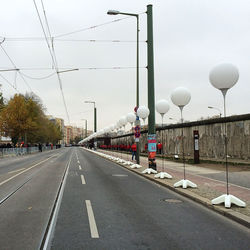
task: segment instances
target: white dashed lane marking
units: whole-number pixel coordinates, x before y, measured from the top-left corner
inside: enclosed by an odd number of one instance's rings
[[[97,230],[97,228],[95,219],[92,207],[91,202],[90,200],[87,200],[85,201],[88,215],[90,230],[92,239],[93,238],[99,238],[98,228]]]
[[[81,180],[83,185],[86,184],[86,183],[85,179],[83,175],[81,175]]]

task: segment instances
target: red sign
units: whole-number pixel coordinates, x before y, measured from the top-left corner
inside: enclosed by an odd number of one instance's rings
[[[140,132],[135,132],[135,134],[134,134],[136,138],[139,138],[140,136]]]

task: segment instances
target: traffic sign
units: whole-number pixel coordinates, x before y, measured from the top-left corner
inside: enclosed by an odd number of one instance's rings
[[[135,138],[139,138],[141,133],[140,132],[140,126],[136,125],[138,126],[135,126],[134,130],[134,134]]]
[[[139,138],[140,136],[140,132],[135,132],[135,134],[134,134],[136,138]]]

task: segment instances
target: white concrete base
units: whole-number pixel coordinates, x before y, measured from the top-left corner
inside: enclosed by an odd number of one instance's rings
[[[156,174],[157,172],[157,171],[151,168],[148,168],[143,171],[141,172],[144,174],[152,174],[150,173]]]
[[[197,185],[194,183],[190,181],[185,179],[186,180],[182,179],[184,180],[181,180],[174,184],[174,187],[178,187],[183,186],[181,187],[185,189],[189,187],[196,188],[197,188]]]
[[[126,162],[122,159],[120,159],[116,162],[120,163],[124,163]]]
[[[172,179],[172,176],[169,174],[165,172],[161,172],[157,174],[153,177],[163,179],[165,178]]]
[[[225,207],[228,208],[230,208],[232,203],[233,204],[234,204],[240,207],[246,207],[246,203],[241,200],[238,198],[232,195],[230,195],[224,194],[216,198],[211,201],[213,205],[219,204],[221,203],[225,203]]]
[[[133,165],[135,163],[129,162],[131,161],[127,161],[123,164],[128,165]]]
[[[129,167],[133,169],[136,168],[141,168],[142,166],[138,164],[134,164]]]

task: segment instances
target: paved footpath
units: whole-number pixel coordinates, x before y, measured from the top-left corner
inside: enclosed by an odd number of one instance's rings
[[[172,175],[173,179],[155,179],[153,174],[142,174],[142,171],[148,167],[148,161],[146,157],[140,156],[140,165],[143,166],[139,169],[131,169],[129,166],[121,164],[126,168],[137,173],[137,174],[142,175],[148,179],[152,181],[156,182],[192,199],[238,222],[250,228],[250,188],[245,187],[238,185],[229,183],[229,193],[233,195],[247,203],[245,208],[238,207],[234,205],[229,209],[224,207],[224,204],[218,205],[212,205],[211,200],[221,195],[226,193],[226,182],[218,180],[203,176],[202,175],[217,173],[223,172],[217,170],[201,167],[194,165],[186,164],[186,179],[187,179],[197,184],[198,188],[189,188],[185,189],[181,188],[174,188],[173,184],[184,178],[183,177],[183,163],[179,162],[174,162],[167,160],[157,159],[157,168],[158,172],[164,171]],[[97,151],[100,152],[124,159],[125,160],[131,160],[131,156],[127,154],[122,154],[119,152],[113,152],[102,150]]]

